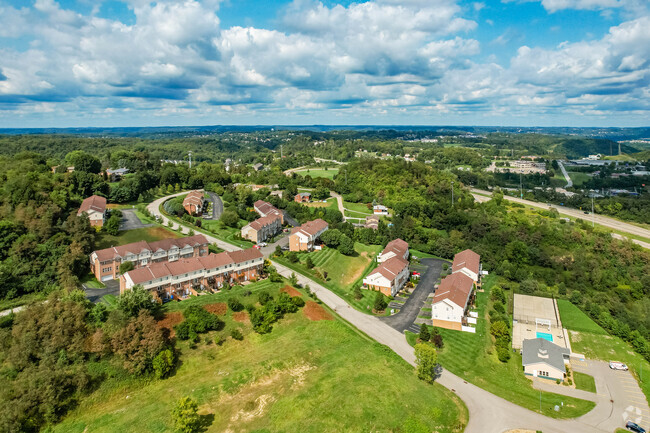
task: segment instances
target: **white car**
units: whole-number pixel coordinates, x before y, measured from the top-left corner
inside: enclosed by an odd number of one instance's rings
[[[268,244],[266,242],[262,242],[258,244],[260,247],[266,247]]]
[[[615,361],[610,361],[609,365],[610,369],[626,371],[628,371],[628,369],[627,365],[621,362]]]

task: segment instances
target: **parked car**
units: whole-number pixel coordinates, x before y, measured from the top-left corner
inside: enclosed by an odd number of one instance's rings
[[[627,430],[637,433],[646,433],[646,430],[635,423],[631,421],[628,421],[625,426]]]
[[[281,250],[283,251],[287,251],[289,250],[289,246],[288,246],[284,245],[286,246],[281,246]]]
[[[610,361],[609,364],[610,369],[626,371],[628,371],[628,366],[625,364],[621,362],[615,361]]]
[[[261,242],[257,245],[259,245],[259,247],[266,247],[268,244],[265,242]]]

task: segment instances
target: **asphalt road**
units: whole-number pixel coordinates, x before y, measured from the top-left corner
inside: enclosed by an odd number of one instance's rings
[[[564,166],[562,162],[558,160],[558,164],[567,182],[565,188],[569,188],[573,186],[573,183]]]
[[[548,205],[544,203],[537,202],[504,195],[504,199],[529,206],[548,210],[551,207],[556,208],[559,214],[575,218],[579,218],[588,221],[594,221],[595,223],[609,228],[650,239],[650,230],[631,224],[620,221],[606,216],[586,214],[580,210],[562,206]],[[478,189],[470,189],[474,197],[478,202],[484,202],[490,200],[490,197],[486,197],[485,195],[491,196],[492,192]],[[650,249],[650,243],[634,239],[629,239],[633,242],[645,248]],[[614,232],[612,235],[617,238],[622,237]]]
[[[447,262],[443,260],[430,258],[425,258],[420,260],[421,264],[428,268],[421,276],[420,281],[416,288],[404,304],[398,313],[387,317],[382,317],[379,319],[401,333],[409,328],[415,321],[429,294],[434,292],[434,285],[439,277],[442,270],[442,265]]]
[[[289,215],[289,214],[286,210],[282,210],[282,212],[284,216],[284,221],[290,225],[294,227],[296,227],[300,225],[299,222]]]
[[[86,298],[92,302],[96,303],[100,302],[101,298],[106,295],[112,295],[119,296],[119,280],[112,280],[106,281],[104,283],[106,287],[102,289],[91,289],[84,286],[84,290],[86,294]]]
[[[208,219],[214,220],[218,220],[223,212],[223,203],[221,199],[217,194],[213,192],[207,191],[207,195],[208,194],[212,203],[212,210],[213,208],[212,216]]]

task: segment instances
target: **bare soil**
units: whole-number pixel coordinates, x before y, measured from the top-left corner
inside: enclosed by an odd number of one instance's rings
[[[174,326],[182,322],[183,320],[183,316],[181,312],[171,312],[165,314],[163,318],[156,323],[159,328],[164,329],[168,329],[170,333],[170,337],[174,337],[175,333]]]
[[[281,292],[287,293],[291,296],[293,297],[294,296],[301,297],[301,293],[299,291],[292,287],[287,285],[288,286],[284,286],[281,290]]]
[[[237,312],[233,313],[233,320],[234,320],[238,322],[245,323],[250,321],[249,316],[247,311],[240,311],[242,312]]]
[[[312,321],[329,320],[333,320],[333,318],[322,306],[317,303],[313,301],[307,301],[303,309],[303,312],[308,319]]]
[[[211,313],[218,315],[224,315],[227,311],[227,307],[226,303],[215,303],[213,304],[209,304],[204,306],[205,310],[206,310]]]

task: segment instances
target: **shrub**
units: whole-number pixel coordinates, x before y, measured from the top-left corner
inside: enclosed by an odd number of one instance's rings
[[[210,313],[200,306],[190,306],[183,313],[185,320],[180,324],[175,326],[176,334],[179,339],[184,340],[189,339],[193,341],[198,341],[198,334],[220,329],[224,323],[215,315]]]
[[[183,433],[194,433],[200,431],[200,417],[198,413],[198,406],[196,402],[189,397],[182,397],[177,403],[172,412],[172,417],[174,425],[176,431]]]
[[[121,263],[119,267],[119,272],[120,274],[124,274],[134,269],[134,263],[131,261],[125,261]]]
[[[258,294],[258,299],[260,304],[263,305],[267,304],[269,301],[273,300],[272,296],[267,292],[265,291],[263,291]]]
[[[444,347],[444,343],[442,335],[438,333],[439,334],[432,334],[431,336],[431,340],[437,349],[438,347],[439,349]]]
[[[305,262],[305,264],[308,269],[312,269],[314,266],[314,264],[310,256],[308,256]]]
[[[493,306],[495,311],[501,314],[504,314],[505,312],[505,308],[503,304],[499,301],[496,301]]]
[[[235,297],[231,297],[227,302],[228,306],[232,311],[237,312],[242,311],[244,308],[243,304],[239,301],[239,299]]]
[[[291,302],[295,305],[300,308],[304,306],[305,305],[305,301],[300,297],[299,296],[295,296],[291,298]]]
[[[415,345],[416,367],[418,378],[432,384],[437,375],[437,365],[438,355],[435,348],[429,345],[420,343]]]
[[[291,263],[296,263],[300,260],[295,252],[291,252],[287,254],[287,260]]]
[[[363,294],[359,285],[355,285],[354,289],[353,290],[353,295],[354,299],[359,300],[363,298]]]
[[[497,352],[498,359],[502,362],[507,362],[510,358],[510,352],[508,348],[507,347],[497,346],[496,350]]]
[[[154,311],[158,306],[154,301],[151,293],[140,285],[134,285],[130,290],[126,291],[117,298],[117,308],[127,316],[134,317],[138,315],[141,310]]]
[[[386,309],[387,305],[386,300],[385,302],[384,296],[381,292],[377,292],[374,302],[374,303],[373,307],[375,311],[383,311]]]
[[[224,340],[223,336],[221,335],[216,335],[214,339],[214,341],[215,345],[219,346],[223,344]]]
[[[175,357],[173,351],[169,349],[166,349],[159,352],[153,360],[152,364],[153,368],[156,378],[162,379],[168,376],[173,369],[175,362]]]
[[[243,340],[244,337],[240,329],[233,329],[231,332],[231,337],[236,340],[240,341]]]
[[[556,379],[556,384],[558,384],[558,386],[561,382],[561,380],[560,379]]]
[[[428,328],[426,324],[422,323],[420,327],[419,337],[420,341],[425,342],[429,341],[430,337],[429,329]]]

